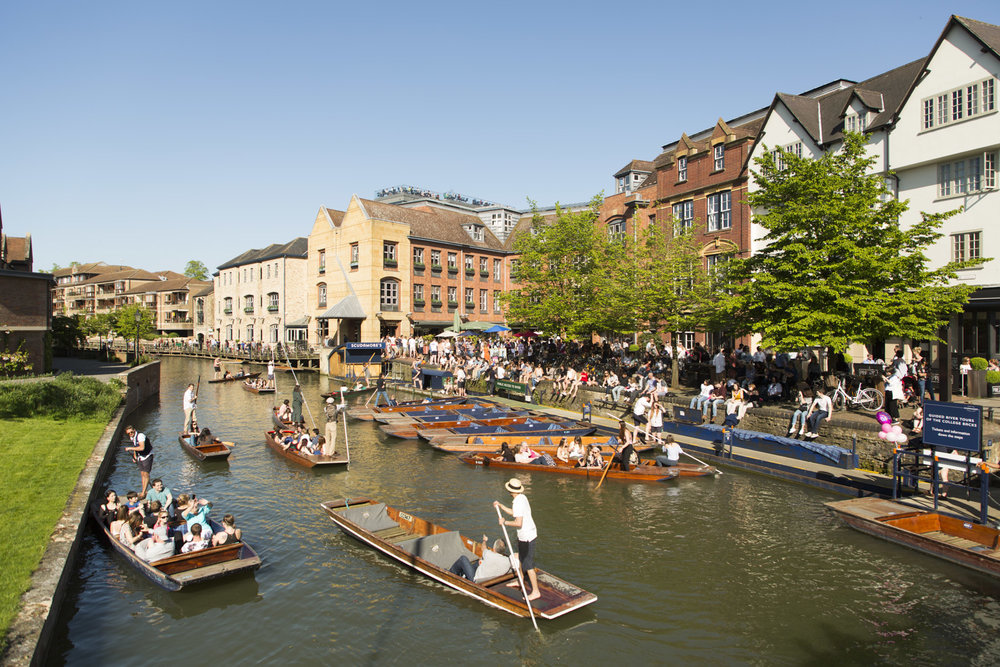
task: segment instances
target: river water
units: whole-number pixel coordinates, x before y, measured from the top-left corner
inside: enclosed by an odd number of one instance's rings
[[[609,480],[597,491],[595,481],[544,473],[522,475],[539,529],[538,566],[598,595],[596,603],[553,621],[540,621],[537,634],[529,621],[487,607],[408,570],[339,532],[318,505],[333,498],[368,496],[470,535],[500,536],[491,500],[509,501],[503,471],[474,468],[414,441],[389,441],[370,423],[350,422],[350,470],[306,470],[278,457],[262,442],[274,397],[248,394],[235,383],[209,385],[210,363],[170,358],[162,363],[161,394],[133,415],[133,423],[153,437],[156,455],[153,477],[160,476],[176,495],[190,490],[213,501],[216,518],[230,511],[264,562],[255,575],[176,593],[165,592],[136,572],[92,533],[86,539],[50,654],[52,664],[193,665],[251,663],[326,664],[335,660],[358,664],[744,664],[995,664],[1000,654],[1000,581],[863,535],[841,525],[822,504],[839,496],[734,470],[714,478],[691,478],[656,484]],[[198,421],[237,445],[228,463],[207,465],[191,459],[177,444],[183,389],[202,374]],[[108,481],[119,493],[139,489],[138,471],[121,451]],[[299,374],[312,413],[321,411],[319,392],[331,390],[327,378]],[[279,372],[279,397],[290,397],[292,375]]]

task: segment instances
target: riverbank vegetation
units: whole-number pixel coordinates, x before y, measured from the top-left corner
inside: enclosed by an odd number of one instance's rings
[[[20,598],[30,585],[31,576],[40,561],[55,525],[62,513],[81,471],[121,400],[121,383],[106,384],[91,378],[81,378],[64,374],[48,381],[0,384],[0,536],[0,637],[5,637],[8,626],[18,611]],[[0,639],[0,650],[6,640]]]

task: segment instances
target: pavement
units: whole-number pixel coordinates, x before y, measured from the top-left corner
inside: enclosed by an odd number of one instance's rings
[[[112,378],[129,369],[129,365],[115,362],[106,362],[97,360],[61,357],[54,357],[53,362],[53,375],[68,372],[77,375],[94,377],[105,382]]]

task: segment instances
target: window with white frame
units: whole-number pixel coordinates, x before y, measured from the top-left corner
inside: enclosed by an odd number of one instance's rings
[[[350,246],[350,264],[352,268],[357,268],[359,261],[359,243],[352,243]]]
[[[717,231],[731,228],[731,191],[724,191],[707,196],[707,225],[708,231]]]
[[[325,273],[326,267],[326,254],[325,250],[319,250],[318,255],[318,272],[321,274]],[[268,266],[268,277],[270,277],[270,266]],[[271,342],[277,342],[276,340]]]
[[[978,81],[921,100],[922,116],[922,128],[926,130],[972,118],[985,113],[996,111],[995,88],[995,78],[990,78]]]
[[[679,230],[685,230],[690,229],[693,224],[693,200],[689,200],[672,205],[673,214],[674,226]]]
[[[707,273],[713,281],[724,277],[726,266],[732,256],[730,253],[721,253],[706,256]]]
[[[502,260],[494,259],[493,262],[493,277],[495,282],[501,282],[502,278]]]
[[[626,220],[622,218],[614,220],[608,222],[608,235],[611,240],[624,240],[626,233]]]
[[[274,343],[279,342],[279,328],[277,324],[271,324],[269,327],[269,342]]]
[[[474,304],[474,288],[465,288],[465,302],[468,306]]]
[[[279,310],[280,298],[279,293],[275,292],[271,292],[267,294],[268,298],[268,310],[273,312]]]
[[[687,180],[687,156],[682,156],[677,158],[678,181],[683,181]]]
[[[457,269],[457,253],[448,253],[448,259],[447,257],[448,265],[448,269]]]
[[[384,311],[399,311],[399,281],[391,279],[384,279],[380,281],[380,308]]]
[[[715,171],[720,171],[724,169],[725,163],[725,149],[724,144],[719,143],[713,147],[713,165]]]
[[[449,304],[457,304],[457,287],[451,285],[448,289],[448,300]]]
[[[397,261],[396,251],[397,249],[397,243],[393,242],[383,242],[383,260],[384,266],[397,266]]]
[[[230,324],[225,326],[225,340],[232,341],[233,339],[233,326]]]
[[[483,274],[488,275],[489,271],[488,267],[489,261],[487,257],[480,257],[480,273]]]
[[[318,289],[318,293],[317,308],[325,308],[327,305],[327,286],[324,282],[317,285]]]
[[[431,298],[432,304],[441,304],[441,287],[437,285],[431,285]]]
[[[424,264],[424,248],[415,247],[413,250],[413,262],[416,268],[421,268]]]
[[[479,307],[481,312],[485,313],[488,309],[488,291],[484,289],[480,289],[480,303]]]
[[[500,291],[498,290],[494,290],[493,295],[493,313],[501,313],[501,308]]]
[[[951,235],[952,243],[952,257],[953,261],[963,261],[981,258],[981,231],[955,234]]]
[[[416,305],[418,303],[422,304],[424,301],[424,284],[413,284],[413,299]]]
[[[431,250],[431,266],[439,268],[441,267],[441,250]]]
[[[474,271],[474,255],[465,255],[464,260],[465,258],[465,269],[468,271]]]
[[[939,165],[938,170],[938,197],[945,197],[963,196],[969,194],[995,189],[996,185],[997,151],[988,151],[964,159]]]
[[[678,337],[678,344],[684,347],[685,349],[690,350],[694,348],[695,340],[695,336],[694,332],[679,332]]]

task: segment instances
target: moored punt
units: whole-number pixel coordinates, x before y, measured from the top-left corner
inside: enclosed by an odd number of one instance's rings
[[[99,529],[115,551],[124,557],[130,564],[155,583],[169,591],[176,591],[191,585],[203,583],[223,577],[250,572],[260,567],[262,561],[251,546],[243,541],[172,556],[150,563],[143,560],[116,538],[112,536],[96,506],[92,510],[91,515]],[[210,520],[213,531],[223,530],[222,526]]]
[[[336,399],[342,397],[346,399],[373,393],[376,391],[374,387],[367,387],[359,389],[347,390],[340,392],[338,391],[326,393],[321,393],[320,396],[324,399],[332,397]]]
[[[178,440],[183,449],[189,454],[200,461],[222,461],[227,459],[231,453],[231,449],[226,442],[218,440],[210,444],[198,445],[192,445],[189,439],[179,435]]]
[[[403,413],[421,411],[434,410],[441,406],[447,405],[451,409],[461,409],[477,407],[490,407],[495,404],[484,402],[468,403],[466,398],[453,398],[427,402],[402,404],[375,408],[367,408],[361,407],[348,410],[347,415],[352,418],[367,421],[373,420],[376,415],[383,415],[389,413]]]
[[[418,439],[420,430],[434,430],[466,427],[475,424],[487,426],[503,426],[527,422],[528,417],[506,417],[480,420],[481,419],[472,420],[468,419],[452,421],[445,421],[430,423],[404,423],[398,425],[394,423],[384,424],[379,427],[383,432],[390,436],[405,439]]]
[[[921,510],[893,501],[876,497],[868,497],[826,503],[847,525],[861,531],[993,576],[1000,576],[1000,530],[937,512]]]
[[[522,424],[513,424],[506,426],[486,426],[473,425],[448,429],[422,429],[418,431],[420,437],[431,442],[439,440],[445,440],[456,435],[465,436],[477,434],[494,435],[508,434],[509,438],[519,438],[524,435],[546,435],[553,438],[591,435],[597,428],[592,425],[579,426],[580,422],[539,422],[533,420]]]
[[[255,386],[250,382],[245,381],[241,384],[245,390],[251,393],[260,394],[272,394],[276,392],[276,389],[273,387],[259,387]]]
[[[536,436],[518,437],[514,435],[473,437],[461,442],[435,441],[430,443],[433,448],[446,452],[456,454],[475,452],[496,452],[504,442],[512,446],[526,442],[534,450],[554,454],[561,438],[551,438],[547,436]],[[594,445],[608,448],[613,451],[619,444],[616,436],[583,436],[580,444],[585,448]],[[647,452],[654,449],[653,445],[639,445],[633,447],[637,453]],[[567,437],[567,444],[574,439]]]
[[[517,411],[498,406],[468,408],[452,410],[445,406],[439,409],[425,411],[401,413],[391,413],[384,415],[375,415],[375,421],[386,424],[400,425],[414,423],[427,423],[465,419],[477,420],[525,416],[536,416],[543,417],[544,415],[527,411]]]
[[[284,448],[276,435],[276,431],[267,431],[265,434],[265,441],[275,452],[297,464],[310,468],[315,467],[329,467],[339,465],[345,465],[349,463],[349,457],[346,452],[338,451],[334,456],[314,455],[306,454]],[[289,433],[288,430],[283,433]]]
[[[242,374],[215,379],[210,379],[206,381],[209,383],[220,383],[242,381],[259,377],[262,372],[255,372],[257,373]]]
[[[351,499],[321,503],[322,507],[342,531],[403,564],[449,587],[491,606],[521,617],[529,617],[529,611],[517,582],[516,574],[509,569],[506,573],[479,582],[475,582],[450,572],[450,567],[463,555],[474,562],[482,556],[482,545],[461,535],[407,513],[367,499]],[[540,597],[530,603],[536,617],[553,619],[596,601],[595,595],[536,567]]]
[[[630,467],[629,471],[623,471],[615,464],[605,475],[609,478],[646,482],[667,481],[677,477],[717,475],[719,471],[715,467],[690,464],[680,464],[668,467],[642,464]],[[556,460],[556,465],[508,462],[494,460],[492,453],[467,453],[459,457],[463,462],[474,465],[532,472],[551,472],[599,479],[604,476],[604,468],[593,468],[577,467],[575,462],[568,463]]]

